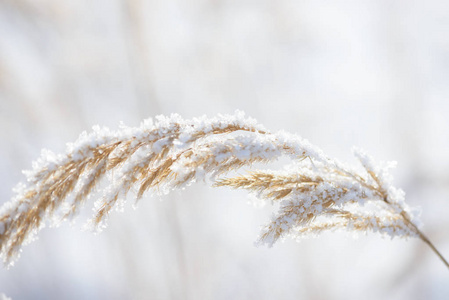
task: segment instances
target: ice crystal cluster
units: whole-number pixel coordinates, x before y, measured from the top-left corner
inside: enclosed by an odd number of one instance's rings
[[[354,153],[361,163],[361,167],[355,169],[328,157],[318,148],[299,136],[282,131],[272,133],[239,111],[232,115],[219,115],[214,118],[203,117],[186,120],[176,114],[156,117],[154,122],[150,119],[143,121],[138,128],[122,126],[114,132],[106,128],[94,127],[92,133],[83,133],[75,143],[67,145],[66,154],[58,155],[43,149],[41,157],[33,165],[32,170],[24,172],[27,178],[26,184],[18,184],[15,190],[16,196],[0,208],[0,252],[5,264],[11,263],[17,256],[23,244],[31,241],[38,231],[47,224],[74,217],[104,177],[108,184],[102,191],[103,195],[94,203],[95,213],[90,223],[94,228],[103,228],[110,210],[122,207],[130,188],[137,191],[136,199],[142,198],[147,191],[164,194],[207,178],[216,186],[246,189],[260,199],[276,206],[277,211],[262,231],[258,243],[271,246],[278,240],[287,237],[300,238],[306,235],[317,234],[325,230],[344,229],[359,232],[373,231],[394,237],[421,236],[414,216],[404,202],[404,192],[391,186],[391,177],[388,171],[392,164],[379,164],[362,151],[355,148]],[[253,163],[268,163],[282,156],[289,157],[292,163],[280,171],[249,169]],[[246,175],[225,177],[228,172],[248,168]]]

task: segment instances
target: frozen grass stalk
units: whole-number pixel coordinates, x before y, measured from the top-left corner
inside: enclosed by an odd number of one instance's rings
[[[394,165],[390,163],[378,163],[360,149],[354,149],[354,154],[359,160],[363,168],[355,169],[328,157],[319,149],[300,137],[283,131],[272,133],[240,111],[232,115],[219,115],[214,118],[203,117],[186,120],[175,114],[168,117],[158,116],[154,122],[150,119],[143,121],[139,127],[134,128],[122,126],[116,132],[106,128],[94,127],[92,133],[83,133],[75,143],[68,144],[66,154],[56,155],[44,149],[40,159],[33,163],[33,170],[24,172],[28,181],[15,187],[16,196],[0,208],[0,253],[5,264],[10,265],[18,256],[23,245],[32,240],[40,229],[49,223],[56,223],[74,217],[104,177],[110,184],[100,192],[104,193],[94,205],[95,213],[89,224],[92,228],[99,230],[105,227],[107,217],[112,209],[122,207],[128,193],[134,187],[137,191],[136,199],[141,199],[147,191],[163,194],[207,178],[213,182],[213,186],[245,189],[254,194],[261,200],[275,205],[278,209],[261,233],[257,243],[272,246],[276,241],[289,237],[299,239],[307,235],[316,235],[323,231],[344,229],[359,232],[371,231],[392,237],[418,237],[431,247],[448,268],[448,263],[424,234],[419,230],[416,212],[408,207],[404,201],[404,192],[392,186],[392,178],[388,170]],[[282,156],[288,156],[292,162],[281,171],[265,170],[252,170],[244,175],[225,178],[228,172],[248,167],[257,162],[264,163],[273,161]]]

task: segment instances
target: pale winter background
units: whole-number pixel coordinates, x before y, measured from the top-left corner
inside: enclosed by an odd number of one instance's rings
[[[422,207],[423,229],[445,255],[449,254],[449,1],[408,1],[188,0],[105,0],[101,1],[39,0],[0,0],[0,203],[8,201],[12,195],[11,187],[24,178],[20,170],[28,169],[44,147],[59,152],[65,151],[65,142],[74,141],[80,133],[96,124],[117,128],[120,121],[134,126],[147,117],[175,112],[189,118],[205,114],[230,113],[239,108],[272,130],[284,129],[301,135],[322,148],[330,156],[356,163],[349,151],[353,145],[361,146],[378,159],[399,161],[394,183],[406,191],[408,204]],[[354,239],[349,235],[333,233],[298,243],[289,240],[270,249],[253,246],[261,225],[268,220],[270,208],[259,210],[249,205],[245,192],[211,188],[204,184],[197,184],[184,191],[161,198],[146,197],[135,211],[129,206],[124,213],[113,213],[106,231],[97,236],[79,229],[92,212],[88,208],[73,226],[42,230],[39,240],[26,247],[21,258],[11,270],[0,269],[0,291],[15,299],[413,299],[449,299],[449,271],[420,240],[384,239],[374,234]]]

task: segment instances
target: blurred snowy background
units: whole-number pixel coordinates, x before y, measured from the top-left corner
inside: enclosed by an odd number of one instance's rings
[[[273,131],[282,129],[299,134],[319,146],[330,156],[356,163],[350,152],[352,145],[360,146],[380,160],[398,160],[394,184],[406,191],[408,204],[422,207],[423,229],[444,255],[449,255],[449,1],[404,1],[195,0],[104,0],[100,1],[40,0],[0,0],[0,203],[8,201],[16,183],[24,179],[21,170],[30,168],[43,147],[63,153],[65,145],[96,124],[117,128],[120,121],[128,125],[138,125],[143,118],[176,112],[187,118],[208,114],[229,113],[240,108]],[[15,299],[414,299],[449,299],[449,272],[425,244],[418,240],[387,240],[374,234],[354,239],[345,234],[328,234],[298,243],[289,240],[270,249],[253,246],[261,225],[268,221],[270,208],[259,210],[249,206],[246,192],[212,188],[199,183],[181,193],[174,193],[161,199],[148,197],[139,203],[138,209],[112,214],[108,227],[99,237],[79,229],[92,212],[88,208],[74,226],[42,230],[39,240],[25,247],[21,258],[11,270],[0,269],[0,291]]]

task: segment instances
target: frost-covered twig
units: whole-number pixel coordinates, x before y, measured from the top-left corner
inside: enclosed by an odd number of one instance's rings
[[[179,115],[158,116],[154,124],[151,119],[145,121],[137,128],[122,127],[117,131],[96,127],[91,134],[83,133],[76,143],[68,145],[65,155],[57,155],[45,150],[39,160],[33,164],[33,170],[25,172],[28,182],[16,187],[16,196],[0,209],[0,253],[6,264],[11,263],[18,255],[23,244],[33,239],[36,233],[50,220],[58,222],[75,216],[103,178],[107,177],[110,183],[103,191],[103,197],[95,203],[95,214],[89,224],[96,229],[104,228],[110,209],[121,207],[129,191],[135,186],[138,200],[148,191],[165,194],[174,189],[181,188],[208,177],[217,186],[247,189],[261,199],[279,205],[279,210],[263,230],[259,238],[259,244],[273,245],[277,240],[289,237],[300,238],[305,235],[317,234],[324,230],[347,229],[357,231],[372,231],[395,237],[419,237],[431,247],[448,267],[448,263],[424,235],[418,230],[416,217],[404,202],[404,193],[391,185],[391,177],[388,172],[390,165],[380,166],[361,150],[353,150],[365,169],[355,170],[327,156],[319,149],[298,136],[283,132],[271,133],[253,119],[245,117],[241,111],[232,115],[220,115],[215,118],[202,117],[184,121]],[[227,178],[219,176],[259,162],[270,162],[282,156],[288,156],[293,162],[282,171],[255,170],[246,175]]]

